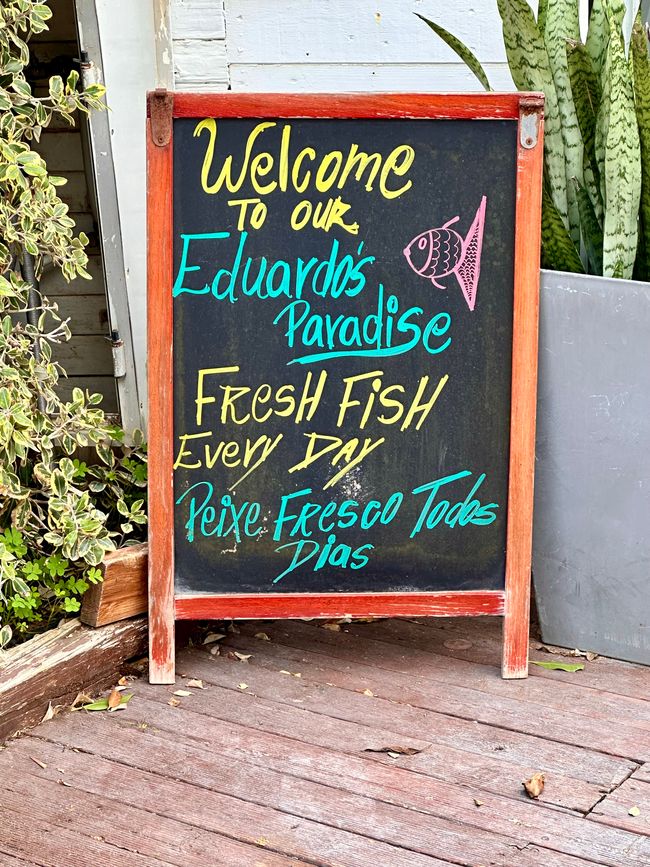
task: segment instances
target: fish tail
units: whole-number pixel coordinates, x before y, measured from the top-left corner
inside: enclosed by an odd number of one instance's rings
[[[455,273],[466,301],[470,310],[474,310],[479,279],[485,215],[487,199],[483,196],[473,222],[463,242],[459,262],[455,269]]]

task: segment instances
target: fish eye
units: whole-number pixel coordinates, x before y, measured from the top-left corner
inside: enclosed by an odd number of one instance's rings
[[[420,250],[424,250],[426,246],[426,238],[422,237],[418,243],[418,247]]]

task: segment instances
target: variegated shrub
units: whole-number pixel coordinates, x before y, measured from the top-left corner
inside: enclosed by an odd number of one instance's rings
[[[646,27],[637,11],[629,45],[625,44],[623,25],[626,9],[625,0],[593,0],[586,40],[581,43],[579,23],[579,0],[540,0],[537,19],[526,0],[497,0],[508,62],[517,89],[545,93],[545,163],[542,222],[542,265],[554,269],[624,278],[650,279],[650,66]],[[478,59],[462,42],[434,22],[419,16],[461,57],[487,91],[492,89]]]
[[[27,42],[31,34],[45,31],[51,12],[47,5],[26,0],[0,0],[0,649],[78,610],[82,592],[102,575],[97,567],[105,553],[128,538],[136,538],[146,518],[143,509],[146,467],[142,446],[119,447],[124,434],[108,420],[99,406],[102,398],[74,388],[71,400],[62,400],[56,387],[64,371],[55,361],[56,345],[70,337],[69,326],[58,317],[56,306],[43,297],[33,318],[27,316],[31,296],[20,265],[26,251],[33,256],[39,274],[46,260],[67,278],[87,277],[86,236],[74,234],[74,223],[56,190],[65,180],[48,175],[46,164],[31,146],[54,115],[72,123],[74,111],[100,108],[103,89],[98,84],[80,90],[77,71],[71,71],[65,83],[58,75],[50,79],[49,96],[36,97],[24,75],[30,57]]]

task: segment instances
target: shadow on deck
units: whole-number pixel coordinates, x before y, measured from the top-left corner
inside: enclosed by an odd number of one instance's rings
[[[472,867],[575,867],[598,864],[620,867],[648,867],[650,860],[650,669],[598,657],[578,673],[550,672],[532,666],[528,681],[500,680],[500,623],[488,618],[442,621],[384,620],[346,625],[299,622],[241,623],[222,640],[181,650],[177,658],[177,685],[166,687],[135,681],[127,708],[113,713],[64,712],[0,750],[3,810],[0,825],[0,864],[51,867],[157,865],[261,867],[308,864],[359,867],[440,867],[451,864]],[[521,782],[539,770],[546,774],[546,786],[538,802],[526,797]],[[531,657],[547,661],[562,658],[535,650]]]

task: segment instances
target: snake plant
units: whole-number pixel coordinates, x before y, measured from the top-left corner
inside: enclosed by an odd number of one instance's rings
[[[545,93],[544,186],[542,216],[542,264],[547,268],[622,278],[650,279],[650,66],[647,31],[638,12],[628,46],[624,37],[625,0],[593,0],[586,41],[580,42],[579,0],[540,0],[537,19],[525,0],[497,0],[510,72],[517,89]],[[457,38],[433,21],[418,16],[460,56],[486,90],[491,90],[488,78],[476,56]]]

